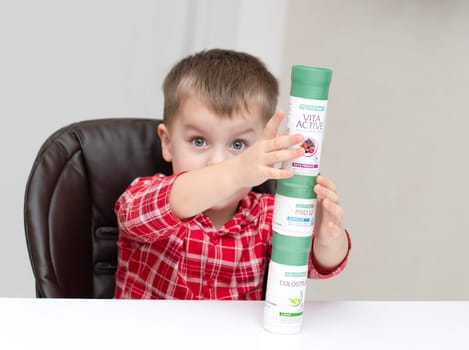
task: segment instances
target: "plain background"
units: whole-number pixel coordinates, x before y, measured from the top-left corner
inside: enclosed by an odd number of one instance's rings
[[[165,73],[182,56],[201,49],[218,46],[246,51],[259,56],[280,80],[281,94],[279,107],[286,108],[290,83],[290,68],[292,63],[333,68],[321,172],[336,182],[345,212],[344,222],[354,240],[348,268],[334,279],[309,281],[308,299],[385,299],[389,300],[464,299],[469,298],[469,275],[466,271],[469,240],[465,219],[469,189],[466,183],[469,173],[465,152],[469,145],[466,135],[469,125],[466,109],[469,81],[469,3],[465,1],[386,0],[328,1],[286,0],[205,1],[111,0],[60,1],[2,0],[0,6],[0,113],[2,120],[0,151],[2,191],[0,265],[0,296],[34,297],[34,283],[25,246],[22,209],[25,184],[36,153],[47,136],[60,127],[84,119],[127,116],[160,117],[162,108],[161,83]]]

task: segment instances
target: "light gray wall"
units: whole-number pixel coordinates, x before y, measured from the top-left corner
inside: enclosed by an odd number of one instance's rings
[[[261,57],[275,74],[280,74],[285,16],[287,0],[136,0],[88,0],[74,1],[52,0],[0,0],[0,113],[2,124],[0,131],[0,150],[2,197],[0,216],[0,297],[34,297],[34,281],[27,253],[23,225],[23,200],[26,181],[34,159],[40,146],[51,133],[61,127],[83,119],[111,117],[160,117],[162,109],[161,83],[169,68],[178,60],[188,54],[205,48],[220,47],[249,51]]]
[[[284,65],[282,102],[286,103],[289,84],[289,67],[293,64],[331,67],[334,72],[331,86],[321,171],[336,182],[345,211],[345,223],[354,240],[349,267],[342,275],[327,281],[311,281],[308,290],[309,299],[469,299],[468,251],[469,233],[466,220],[469,194],[469,169],[466,151],[469,147],[467,132],[469,125],[467,107],[469,88],[469,1],[384,0],[374,1],[360,0],[356,1],[336,0],[322,1],[296,0],[289,3]]]
[[[153,98],[158,88],[157,82],[150,78],[154,76],[152,41],[153,6],[152,1],[129,2],[108,0],[63,1],[1,0],[0,5],[0,113],[2,120],[0,147],[2,193],[0,263],[0,296],[33,296],[35,292],[33,277],[26,249],[23,225],[23,200],[26,181],[34,159],[43,141],[55,130],[70,123],[84,119],[115,116],[142,116],[157,115],[158,98]]]

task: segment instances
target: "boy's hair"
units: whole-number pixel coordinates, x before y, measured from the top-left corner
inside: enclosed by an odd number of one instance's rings
[[[278,83],[276,79],[259,59],[249,54],[230,50],[214,49],[187,56],[176,64],[170,71],[163,82],[164,102],[164,108],[163,115],[165,123],[169,125],[183,102],[188,97],[194,97],[200,99],[207,107],[220,116],[231,116],[235,113],[241,113],[245,111],[251,112],[253,107],[257,108],[266,122],[275,112],[279,92]]]

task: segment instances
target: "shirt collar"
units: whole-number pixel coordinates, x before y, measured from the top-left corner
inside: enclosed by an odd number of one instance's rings
[[[249,192],[240,202],[238,209],[234,216],[220,228],[216,229],[207,215],[203,213],[197,215],[194,219],[205,232],[221,236],[229,234],[234,235],[244,232],[244,227],[254,221],[258,220],[261,209],[261,201],[262,195],[254,192]]]

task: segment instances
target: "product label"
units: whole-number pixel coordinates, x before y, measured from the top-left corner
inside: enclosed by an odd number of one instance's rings
[[[291,134],[300,133],[304,135],[304,142],[299,146],[305,149],[305,155],[288,162],[282,163],[282,168],[287,169],[293,169],[295,174],[304,175],[317,176],[319,171],[320,157],[321,154],[327,107],[327,101],[323,100],[314,100],[290,96],[289,101],[287,127],[287,133]]]
[[[278,332],[282,332],[282,327],[288,333],[288,329],[299,331],[302,323],[306,288],[307,278],[308,266],[291,266],[279,264],[271,261],[269,267],[264,314],[264,324],[267,329]]]
[[[272,227],[275,232],[284,233],[288,232],[289,235],[299,236],[304,237],[312,235],[313,227],[314,226],[316,199],[307,199],[287,197],[277,193],[275,196],[274,206]]]

